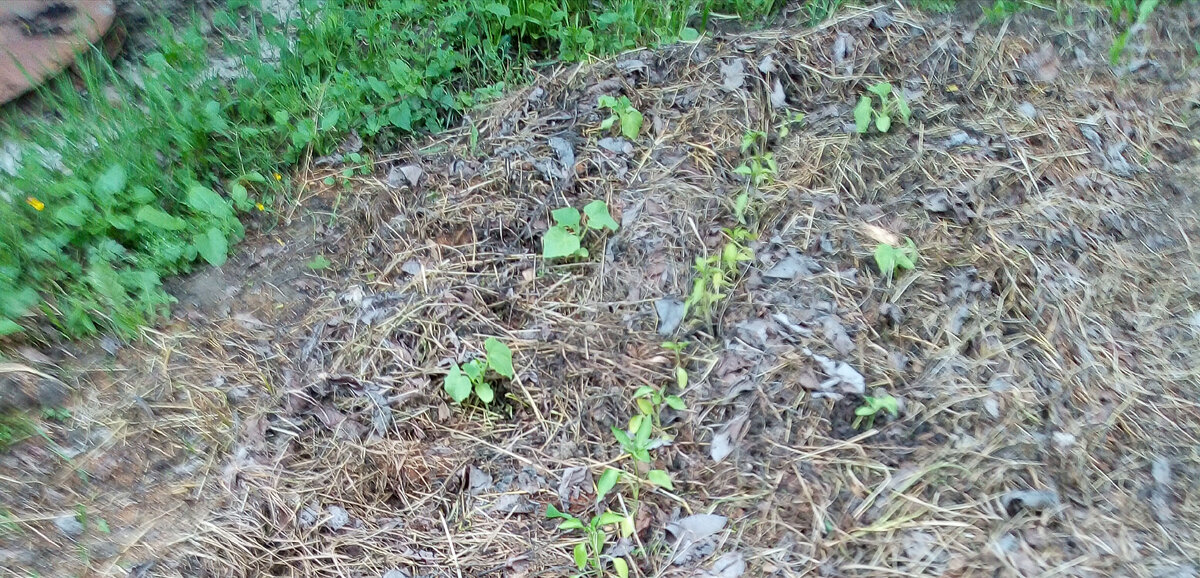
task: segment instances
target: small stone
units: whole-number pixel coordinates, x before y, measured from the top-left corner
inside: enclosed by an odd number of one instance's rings
[[[78,520],[74,514],[64,514],[59,517],[54,519],[54,525],[65,535],[72,538],[78,537],[84,533],[85,529],[82,523]]]
[[[1037,117],[1037,110],[1032,103],[1025,101],[1018,106],[1018,112],[1026,118],[1032,120]]]
[[[345,509],[335,505],[327,507],[327,512],[330,517],[325,523],[326,527],[332,530],[339,530],[349,524],[350,520],[350,515]]]

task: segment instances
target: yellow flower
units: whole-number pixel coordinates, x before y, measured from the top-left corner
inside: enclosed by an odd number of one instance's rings
[[[257,202],[256,205],[257,210],[261,211],[265,211],[265,207],[262,202]]]
[[[45,209],[45,204],[41,201],[34,197],[30,196],[31,197],[27,197],[26,202],[33,208],[37,211],[41,211]]]
[[[274,179],[277,181],[281,181],[282,179],[282,175],[279,173],[274,173]]]

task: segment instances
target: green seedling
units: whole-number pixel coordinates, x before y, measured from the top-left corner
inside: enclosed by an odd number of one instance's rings
[[[735,169],[735,173],[749,178],[751,183],[756,187],[758,187],[769,182],[773,181],[778,173],[778,166],[774,158],[773,153],[763,153],[763,154],[752,156]]]
[[[572,207],[564,207],[550,212],[555,225],[549,228],[543,237],[543,258],[548,259],[571,257],[587,257],[589,252],[582,244],[582,238],[588,230],[602,231],[607,229],[615,233],[619,227],[618,223],[613,219],[605,202],[600,200],[594,200],[584,207],[583,214]]]
[[[1136,30],[1144,27],[1153,11],[1157,6],[1160,0],[1142,0],[1138,3],[1134,0],[1110,0],[1113,4],[1113,21],[1119,20],[1123,13],[1134,13],[1136,4],[1136,18],[1131,26],[1116,37],[1110,50],[1110,63],[1114,66],[1118,65],[1131,34]]]
[[[742,228],[725,231],[727,241],[719,254],[706,257],[697,257],[694,265],[695,277],[692,290],[685,302],[685,307],[688,312],[699,312],[709,316],[715,305],[728,296],[723,292],[730,287],[739,272],[740,263],[753,260],[754,256],[753,250],[747,246],[747,242],[756,238],[753,234]]]
[[[607,95],[602,95],[599,99],[599,107],[609,109],[612,114],[603,121],[600,126],[601,130],[607,131],[619,121],[621,134],[629,141],[635,141],[639,135],[644,121],[642,113],[633,107],[628,97],[615,98]]]
[[[869,428],[873,427],[874,421],[877,415],[881,412],[885,412],[889,414],[893,417],[898,417],[899,411],[899,407],[898,400],[892,396],[886,394],[878,397],[866,396],[863,399],[864,403],[855,410],[855,418],[852,424],[853,428],[858,429],[865,421],[865,426]]]
[[[743,155],[755,148],[757,153],[759,145],[765,147],[767,139],[767,135],[764,131],[754,130],[748,130],[743,136],[740,150]]]
[[[486,357],[469,361],[460,366],[454,363],[444,380],[444,389],[454,401],[461,404],[474,392],[477,398],[485,404],[489,404],[494,400],[495,394],[489,379],[489,370],[502,377],[512,379],[515,374],[510,347],[490,336],[484,343]]]
[[[71,418],[71,411],[62,407],[44,407],[41,412],[44,419],[61,422],[65,422]]]
[[[795,112],[790,115],[775,128],[779,139],[784,139],[789,135],[792,128],[793,127],[802,123],[805,117],[805,114],[800,112]]]
[[[882,274],[888,279],[892,279],[899,270],[910,270],[914,269],[919,256],[915,243],[910,239],[906,239],[906,245],[902,247],[895,247],[886,243],[881,243],[876,247],[874,255],[877,266]]]
[[[879,107],[873,106],[873,98],[869,95],[863,95],[854,110],[856,129],[858,133],[865,134],[869,131],[873,117],[875,127],[881,134],[889,131],[897,114],[903,123],[907,124],[911,116],[911,111],[901,92],[894,90],[890,83],[882,82],[868,87],[868,92],[876,96],[879,102]]]
[[[550,519],[561,519],[558,530],[579,530],[585,535],[585,539],[573,548],[573,559],[578,570],[594,576],[601,577],[608,575],[610,567],[613,575],[619,578],[627,578],[629,573],[628,563],[624,558],[603,555],[604,548],[609,538],[607,530],[612,528],[624,539],[634,534],[634,524],[631,517],[607,510],[586,522],[577,517],[559,510],[552,504],[547,506],[546,517]]]

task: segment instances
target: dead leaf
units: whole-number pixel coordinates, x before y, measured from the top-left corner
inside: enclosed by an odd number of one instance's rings
[[[471,464],[467,471],[468,492],[472,495],[478,495],[490,491],[493,484],[493,479],[491,475]]]
[[[813,353],[806,348],[803,352],[816,361],[828,378],[818,386],[819,392],[813,396],[824,394],[823,397],[840,398],[842,394],[861,395],[865,394],[865,380],[861,374],[844,362],[832,360],[824,356]],[[837,387],[838,391],[833,390]]]
[[[632,153],[634,149],[632,144],[624,138],[605,137],[596,142],[600,147],[614,153],[628,155]]]
[[[733,453],[735,447],[745,435],[748,429],[749,412],[744,412],[737,415],[725,423],[715,435],[710,445],[710,455],[714,462],[720,462]]]
[[[777,68],[772,55],[769,54],[762,59],[758,65],[758,70],[763,73],[767,74],[775,72]]]
[[[743,554],[739,552],[731,552],[723,555],[716,560],[708,571],[703,576],[706,578],[738,578],[745,573],[747,566]]]
[[[504,514],[530,514],[539,509],[537,504],[531,500],[524,494],[514,494],[502,494],[492,505],[491,510],[493,513]]]
[[[1023,70],[1036,80],[1042,82],[1052,82],[1059,76],[1059,59],[1055,48],[1051,43],[1046,43],[1038,51],[1022,57],[1020,65]]]
[[[679,565],[692,561],[696,550],[706,539],[723,530],[727,521],[727,517],[714,514],[696,514],[668,524],[665,530],[675,538],[674,545],[675,553],[672,559],[672,563]]]
[[[902,242],[899,236],[881,227],[868,223],[863,223],[859,226],[862,233],[878,243],[882,243],[894,246],[900,246]]]
[[[787,106],[786,94],[780,81],[777,77],[774,81],[772,90],[770,94],[770,101],[773,107],[778,108],[783,108]]]
[[[841,65],[853,51],[854,39],[849,33],[839,32],[833,44],[831,57],[835,65]]]
[[[662,298],[655,301],[655,309],[659,319],[658,334],[664,336],[672,334],[678,327],[682,321],[686,308],[684,302],[671,298]]]
[[[589,468],[582,466],[567,468],[563,473],[558,488],[558,493],[562,507],[569,509],[570,504],[579,502],[582,497],[591,494],[593,490],[593,478]]]
[[[1058,493],[1051,490],[1017,490],[1006,493],[1001,499],[1004,509],[1010,516],[1014,516],[1022,510],[1027,510],[1036,512],[1059,505]]]
[[[731,92],[740,89],[744,85],[745,73],[745,61],[741,58],[736,58],[726,63],[721,65],[720,69],[723,79],[722,87],[726,90]]]
[[[851,339],[839,319],[833,316],[826,316],[823,322],[823,330],[825,338],[836,351],[842,356],[846,356],[853,352],[855,347],[853,340]]]

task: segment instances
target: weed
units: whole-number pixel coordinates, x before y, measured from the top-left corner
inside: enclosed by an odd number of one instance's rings
[[[698,312],[709,316],[714,306],[726,297],[725,290],[731,286],[739,271],[740,263],[752,260],[754,256],[753,251],[747,246],[747,242],[756,238],[753,234],[742,228],[725,230],[727,240],[719,254],[706,257],[697,257],[693,267],[696,276],[693,282],[693,288],[685,302],[685,309],[689,312]]]
[[[555,225],[549,228],[543,237],[543,258],[548,259],[571,257],[587,257],[589,252],[582,244],[582,238],[588,230],[602,231],[607,229],[615,233],[619,227],[618,223],[613,219],[605,201],[595,200],[585,206],[582,214],[574,207],[563,207],[550,212]]]
[[[954,11],[956,4],[956,0],[917,0],[914,5],[919,10],[939,14],[947,14]]]
[[[878,397],[863,396],[863,404],[855,409],[855,418],[852,424],[852,428],[859,429],[864,423],[867,428],[873,427],[874,421],[877,415],[881,412],[885,412],[890,414],[894,417],[899,416],[899,404],[897,399],[890,395],[886,394]]]
[[[306,263],[307,268],[314,271],[321,271],[329,268],[332,264],[324,255],[318,255]]]
[[[606,576],[606,569],[610,566],[618,578],[627,578],[629,572],[628,563],[624,558],[604,555],[603,551],[608,539],[606,528],[616,528],[621,538],[627,538],[635,532],[632,517],[607,510],[586,522],[568,513],[560,511],[552,504],[547,506],[546,517],[550,519],[561,519],[558,530],[579,530],[585,534],[585,539],[573,548],[573,558],[578,570],[583,571],[590,569],[593,576]]]
[[[1136,14],[1133,24],[1116,37],[1110,50],[1110,62],[1114,67],[1118,64],[1131,34],[1145,25],[1153,11],[1157,6],[1160,0],[1108,0],[1111,8],[1114,22],[1120,22],[1128,16]]]
[[[60,407],[44,407],[41,413],[44,419],[61,422],[65,422],[70,419],[72,413],[68,409]]]
[[[774,158],[773,153],[762,153],[751,157],[733,171],[737,174],[749,177],[750,181],[756,188],[774,180],[778,172],[778,166]]]
[[[789,135],[792,128],[797,125],[801,124],[805,118],[805,114],[800,112],[794,112],[776,126],[776,130],[778,139],[784,139]]]
[[[868,132],[873,118],[875,127],[879,132],[884,133],[889,131],[895,115],[899,115],[900,120],[907,124],[912,114],[906,100],[900,91],[896,91],[890,83],[882,82],[868,87],[868,92],[875,95],[879,101],[878,109],[872,105],[873,99],[868,95],[863,95],[854,110],[854,115],[857,133],[864,134]]]
[[[916,245],[911,239],[906,239],[906,245],[898,248],[886,243],[878,244],[874,252],[874,257],[880,272],[890,281],[899,270],[913,270],[919,255]]]
[[[994,0],[991,6],[984,6],[983,10],[986,20],[990,23],[995,24],[1015,15],[1028,7],[1024,0]]]
[[[619,121],[620,132],[628,141],[635,141],[639,135],[643,124],[643,114],[633,107],[629,99],[623,96],[618,99],[608,95],[602,95],[599,99],[599,107],[611,110],[612,114],[603,121],[600,126],[601,130],[607,131]]]
[[[499,340],[490,337],[483,342],[486,354],[482,359],[477,358],[467,362],[460,366],[455,363],[444,379],[444,389],[454,401],[461,404],[474,392],[477,398],[485,404],[490,404],[494,399],[495,394],[489,379],[489,370],[502,377],[512,379],[515,375],[510,348]]]

